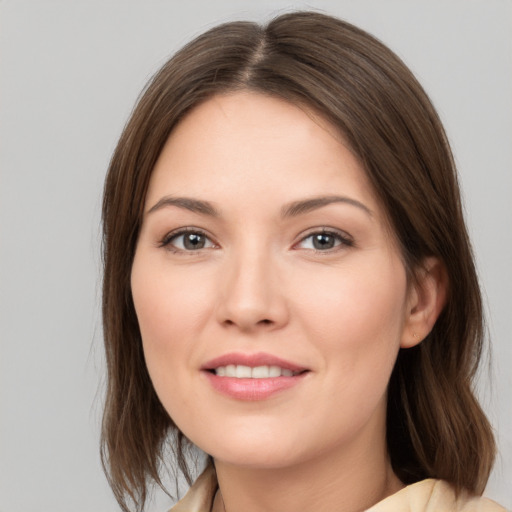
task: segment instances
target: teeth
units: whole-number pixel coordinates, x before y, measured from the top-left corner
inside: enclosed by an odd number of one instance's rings
[[[270,377],[270,368],[267,366],[258,366],[260,367],[256,367],[252,368],[252,373],[251,377],[254,378],[266,378]],[[279,374],[274,376],[280,376],[280,371]]]
[[[241,365],[237,365],[236,367],[235,376],[237,378],[251,378],[252,376],[252,370],[250,367]]]
[[[223,377],[248,378],[260,379],[265,378],[278,377],[282,376],[286,377],[290,377],[298,373],[288,369],[284,369],[278,366],[265,366],[251,367],[243,365],[228,365],[215,368],[215,375]]]
[[[268,366],[269,377],[277,377],[281,376],[281,368],[278,366],[270,366],[269,368]]]

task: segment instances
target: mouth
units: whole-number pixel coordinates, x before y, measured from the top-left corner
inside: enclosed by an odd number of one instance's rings
[[[311,370],[268,354],[245,354],[235,353],[224,355],[209,362],[202,366],[202,370],[213,389],[220,393],[233,399],[247,401],[263,400],[298,385]]]
[[[219,377],[229,377],[241,379],[263,379],[283,377],[292,377],[298,375],[307,371],[308,370],[295,371],[275,365],[265,365],[253,367],[244,365],[239,365],[229,364],[231,365],[221,366],[207,371]]]

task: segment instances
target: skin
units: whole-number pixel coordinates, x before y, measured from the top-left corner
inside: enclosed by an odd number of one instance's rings
[[[443,303],[442,273],[436,260],[428,260],[417,282],[410,285],[393,232],[361,165],[333,127],[313,113],[276,98],[246,91],[214,97],[196,108],[172,132],[153,171],[146,200],[145,213],[132,270],[132,290],[149,373],[162,404],[185,435],[214,458],[221,492],[216,498],[213,510],[237,511],[362,510],[403,487],[390,468],[385,439],[386,388],[399,349],[417,344],[430,330]],[[298,384],[264,400],[248,401],[233,399],[213,389],[201,368],[207,361],[230,352],[250,354],[266,352],[309,369]],[[325,205],[294,216],[282,217],[281,210],[294,201],[337,195],[350,200]],[[184,197],[210,202],[218,212],[217,217],[164,201],[168,198]],[[205,233],[203,249],[186,249],[183,237],[172,235],[184,227]],[[334,247],[314,250],[312,233],[337,232],[328,240]]]

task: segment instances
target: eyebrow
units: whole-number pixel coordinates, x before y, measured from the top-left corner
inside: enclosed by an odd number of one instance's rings
[[[308,199],[295,201],[283,207],[280,215],[285,218],[298,216],[334,203],[342,203],[357,207],[370,216],[373,216],[373,212],[365,205],[359,201],[345,196],[332,195],[328,196],[321,196]]]
[[[215,217],[220,217],[220,213],[218,211],[210,202],[186,197],[180,197],[164,196],[156,204],[149,209],[147,213],[149,214],[153,212],[169,206],[174,206],[204,215]]]
[[[281,217],[284,218],[296,217],[334,203],[341,203],[350,205],[360,209],[370,216],[373,216],[373,212],[365,205],[359,201],[345,196],[329,195],[331,196],[320,196],[292,202],[284,206],[281,210]],[[148,214],[169,206],[174,206],[200,214],[217,218],[221,217],[220,213],[210,202],[186,197],[180,197],[164,196],[157,203],[148,210]]]

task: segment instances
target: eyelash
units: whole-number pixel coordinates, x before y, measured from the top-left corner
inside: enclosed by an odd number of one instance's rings
[[[355,244],[353,239],[348,233],[341,231],[325,228],[319,229],[312,231],[301,239],[294,247],[315,236],[322,235],[332,237],[339,242],[334,247],[324,250],[314,249],[309,249],[316,253],[323,254],[329,254],[338,250],[344,247],[353,247]]]
[[[174,253],[184,254],[188,254],[192,255],[195,253],[200,251],[201,249],[195,250],[186,250],[178,248],[172,245],[172,242],[181,236],[189,234],[193,234],[202,236],[211,242],[214,247],[216,245],[205,232],[198,228],[183,228],[166,234],[159,244],[159,247],[162,247]],[[210,247],[206,248],[209,249]]]
[[[198,228],[185,228],[166,234],[158,245],[174,253],[194,255],[194,253],[198,253],[202,250],[211,248],[217,246],[204,231]],[[314,236],[322,235],[335,238],[338,243],[333,247],[325,250],[315,249],[306,249],[321,254],[328,254],[337,251],[341,247],[353,247],[355,244],[353,238],[345,232],[323,228],[311,232],[299,240],[294,246],[295,247]],[[201,248],[196,250],[188,250],[175,247],[172,242],[182,236],[188,234],[200,235],[210,241],[212,247]]]

